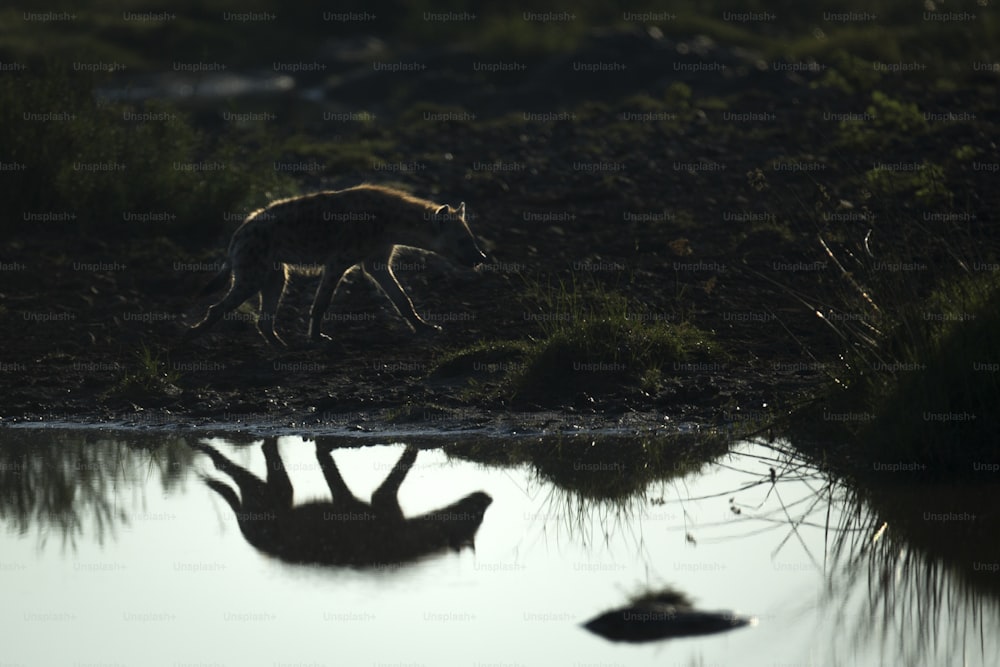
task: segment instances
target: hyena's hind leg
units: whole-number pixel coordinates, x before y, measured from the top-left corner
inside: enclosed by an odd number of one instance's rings
[[[185,340],[189,340],[201,335],[209,328],[214,325],[229,312],[234,310],[253,295],[261,290],[261,285],[250,277],[259,274],[234,264],[231,270],[232,277],[229,291],[220,301],[209,307],[207,314],[201,321],[191,327],[185,334]]]
[[[281,460],[277,447],[277,439],[272,437],[265,440],[262,448],[268,468],[266,482],[247,470],[233,462],[210,445],[198,442],[190,445],[193,449],[209,455],[216,469],[232,478],[239,488],[242,499],[239,504],[245,509],[261,512],[269,511],[273,512],[291,509],[293,501],[293,488]],[[206,479],[207,484],[229,501],[232,494],[231,488],[217,481]],[[229,489],[229,496],[222,489]]]
[[[366,275],[370,277],[394,306],[398,314],[406,320],[416,332],[431,332],[440,331],[440,327],[426,321],[418,315],[410,299],[403,290],[391,270],[391,266],[395,253],[395,249],[391,248],[384,252],[365,260],[363,264],[363,269]]]
[[[258,331],[269,344],[285,346],[285,342],[277,335],[274,329],[277,311],[283,296],[287,280],[287,270],[282,266],[269,271],[260,292],[260,310],[256,326]]]
[[[271,437],[266,439],[262,446],[268,470],[266,484],[270,495],[279,506],[286,509],[291,509],[293,502],[293,488],[280,456],[278,449],[276,437]]]

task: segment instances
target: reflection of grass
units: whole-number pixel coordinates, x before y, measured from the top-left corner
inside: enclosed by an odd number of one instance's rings
[[[634,436],[559,436],[515,439],[510,441],[472,440],[446,447],[448,454],[487,464],[509,466],[529,464],[540,477],[570,492],[575,502],[585,503],[596,500],[626,501],[641,496],[652,481],[678,478],[693,473],[727,450],[727,438],[707,430],[701,433]]]
[[[534,447],[528,457],[538,473],[558,486],[572,491],[578,498],[605,499],[624,499],[643,492],[652,480],[679,477],[695,472],[724,450],[724,442],[720,438],[707,435],[695,438],[668,437],[652,438],[584,438],[568,439],[546,448]]]
[[[36,431],[5,429],[0,440],[0,518],[20,534],[36,528],[43,543],[54,532],[73,545],[77,538],[95,539],[102,543],[106,534],[114,535],[118,524],[128,524],[130,511],[140,511],[142,494],[136,495],[136,507],[124,506],[120,490],[122,479],[145,480],[155,470],[164,490],[168,491],[174,488],[191,459],[191,450],[181,440],[159,437],[148,438],[131,435],[126,439],[105,439],[97,434],[46,429]]]
[[[983,627],[992,627],[1000,613],[1000,583],[995,572],[998,540],[995,487],[946,485],[907,484],[899,472],[889,474],[901,483],[865,484],[865,490],[851,491],[843,501],[842,522],[834,528],[830,554],[831,585],[826,604],[836,606],[839,627],[832,628],[831,637],[849,637],[860,645],[879,642],[889,660],[897,664],[930,665],[949,664],[956,655],[996,654],[996,634],[983,632]],[[975,512],[975,519],[949,521],[927,520],[927,511],[965,516]],[[867,593],[854,596],[850,594],[859,588]]]

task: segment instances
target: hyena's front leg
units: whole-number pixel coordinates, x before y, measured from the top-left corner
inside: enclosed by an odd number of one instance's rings
[[[260,289],[256,283],[246,278],[249,272],[241,271],[233,268],[232,273],[233,277],[229,291],[220,301],[209,308],[205,317],[198,323],[192,326],[184,335],[184,340],[190,340],[202,334],[210,327],[217,323],[224,315],[238,307]]]
[[[391,301],[400,315],[418,332],[440,331],[441,327],[437,326],[426,321],[417,314],[410,299],[403,290],[391,270],[391,264],[396,250],[392,248],[387,252],[366,260],[363,264],[363,268],[366,274],[374,280],[381,290]]]
[[[293,487],[285,470],[278,451],[276,438],[272,437],[265,440],[262,448],[267,464],[267,474],[266,483],[247,470],[231,461],[214,448],[204,443],[191,443],[191,447],[208,455],[217,469],[230,476],[239,488],[242,499],[239,505],[245,509],[263,513],[285,511],[291,509],[293,501]],[[218,487],[229,488],[217,482],[213,485],[206,480],[212,488],[229,499]]]
[[[310,310],[308,334],[309,338],[315,342],[323,338],[330,338],[321,333],[321,323],[325,313],[342,282],[347,271],[350,267],[341,262],[327,264],[324,268],[320,284]]]

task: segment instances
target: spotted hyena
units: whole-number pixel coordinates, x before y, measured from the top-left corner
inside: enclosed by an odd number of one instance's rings
[[[260,313],[257,323],[258,332],[270,343],[283,343],[274,330],[275,315],[282,298],[290,271],[304,267],[320,267],[323,274],[310,311],[308,335],[314,341],[326,336],[321,333],[321,320],[346,272],[357,264],[380,288],[415,331],[440,329],[421,318],[390,269],[399,244],[433,251],[472,268],[486,260],[466,222],[464,201],[458,208],[436,204],[389,187],[362,185],[339,191],[328,191],[280,200],[250,214],[232,236],[225,265],[205,290],[217,289],[229,281],[229,292],[217,303],[209,308],[205,317],[186,332],[189,338],[199,335],[255,294],[260,293]]]

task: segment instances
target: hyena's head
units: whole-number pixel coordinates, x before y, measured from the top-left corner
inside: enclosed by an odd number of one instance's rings
[[[487,257],[480,249],[465,219],[465,203],[463,202],[456,208],[445,205],[438,208],[433,215],[434,238],[429,249],[435,252],[450,258],[461,264],[473,268],[485,262]]]

